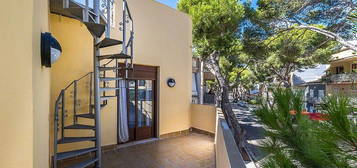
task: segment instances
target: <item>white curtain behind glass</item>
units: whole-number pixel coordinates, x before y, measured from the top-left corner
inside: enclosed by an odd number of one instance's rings
[[[120,86],[119,93],[119,98],[120,104],[119,108],[118,121],[119,142],[127,142],[129,139],[128,127],[127,108],[127,94],[125,84],[125,80],[120,80],[119,83],[119,88]]]

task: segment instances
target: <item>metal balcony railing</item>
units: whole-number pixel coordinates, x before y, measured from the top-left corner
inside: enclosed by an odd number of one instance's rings
[[[332,75],[329,77],[329,81],[332,83],[350,82],[357,81],[357,73],[345,73],[343,74],[336,74]]]

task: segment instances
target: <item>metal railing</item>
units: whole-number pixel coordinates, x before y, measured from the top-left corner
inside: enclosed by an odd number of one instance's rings
[[[85,95],[88,99],[88,107],[89,113],[93,113],[91,109],[92,102],[93,98],[92,86],[93,76],[93,72],[90,72],[78,79],[73,81],[63,89],[61,91],[55,103],[55,111],[54,115],[55,121],[54,125],[55,129],[54,138],[56,144],[58,139],[61,139],[65,137],[64,134],[64,128],[68,123],[75,124],[78,122],[76,116],[78,112],[78,108],[80,107],[82,102],[80,98],[79,97],[79,93],[80,91],[83,96],[83,92],[88,94],[89,95]],[[83,90],[79,89],[81,82],[86,81],[84,80],[88,80],[84,83],[85,85],[86,90]],[[60,136],[58,136],[59,134],[59,129],[61,129]],[[69,97],[70,101],[66,101]],[[67,104],[67,102],[71,103],[73,104]],[[70,114],[69,111],[73,111]],[[69,118],[72,116],[74,118]],[[55,143],[55,148],[57,146]],[[71,120],[66,120],[69,119]]]
[[[114,26],[115,22],[114,22],[114,12],[113,14],[114,6],[114,0],[63,0],[63,8],[70,8],[70,2],[73,2],[79,5],[83,8],[83,18],[80,18],[87,23],[90,19],[95,22],[97,22],[95,18],[97,14],[96,15],[95,8],[96,4],[99,3],[99,12],[100,18],[104,20],[106,25],[106,37],[109,37],[110,35],[111,26]],[[122,21],[118,24],[120,25],[120,29],[123,33],[123,42],[122,53],[126,54],[131,56],[130,63],[131,68],[133,68],[133,63],[134,53],[133,49],[134,35],[134,24],[131,12],[130,11],[127,0],[123,0],[123,11]],[[129,63],[125,60],[125,64],[128,68]]]
[[[87,113],[94,114],[93,106],[94,102],[94,95],[93,91],[94,89],[93,85],[94,81],[94,72],[89,72],[78,79],[73,81],[60,91],[60,93],[55,102],[54,117],[54,157],[56,157],[57,151],[57,146],[58,140],[63,139],[65,136],[64,132],[64,128],[69,125],[74,125],[78,123],[77,115],[83,111]],[[108,104],[107,100],[103,100],[101,106]],[[101,92],[102,96],[106,96],[106,92]],[[106,87],[106,82],[102,82],[103,87]],[[105,78],[106,74],[105,73],[100,76]],[[82,82],[84,82],[85,87],[82,87]]]
[[[110,37],[110,27],[115,25],[114,21],[113,23],[114,17],[114,12],[113,14],[114,6],[114,0],[63,0],[63,7],[66,8],[70,8],[70,2],[73,2],[79,5],[84,9],[83,12],[83,18],[79,18],[88,23],[90,19],[95,22],[96,22],[95,17],[97,15],[94,8],[95,8],[95,3],[99,1],[99,14],[101,19],[105,22],[106,26],[106,37]]]
[[[346,82],[350,82],[357,81],[357,73],[346,73],[342,74],[336,74],[332,75],[329,77],[329,81],[333,83]]]
[[[122,20],[119,24],[119,30],[122,31],[123,40],[122,49],[121,53],[123,53],[130,56],[130,64],[126,59],[124,63],[125,64],[125,68],[133,68],[133,63],[134,53],[133,49],[134,41],[134,24],[132,16],[126,0],[123,0],[123,15]],[[103,12],[106,13],[108,19],[107,22],[110,22],[110,19],[113,19],[112,15],[110,14],[111,12],[107,13],[107,11],[111,11],[114,1],[114,0],[101,0],[101,2],[105,2],[106,1],[106,4],[110,4],[110,7],[106,6],[106,8],[104,3],[103,9],[105,9]],[[110,24],[107,24],[106,35],[108,38],[110,35]],[[104,64],[104,66],[105,66],[112,62],[114,59],[111,59],[111,60]],[[125,78],[126,77],[127,79],[128,75],[128,71],[126,70]],[[118,65],[118,61],[115,59],[115,65]],[[129,38],[126,37],[130,36],[129,37]],[[118,74],[117,77],[119,76]]]
[[[109,37],[110,35],[110,28],[115,24],[114,19],[114,12],[113,14],[114,6],[114,0],[100,0],[100,12],[103,17],[104,19],[105,17],[106,27],[106,37]]]
[[[128,6],[128,4],[126,0],[123,0],[123,11],[122,22],[119,23],[120,27],[121,25],[120,29],[123,33],[123,42],[122,53],[126,54],[131,56],[130,63],[130,67],[129,66],[129,64],[127,60],[125,60],[125,64],[126,68],[131,68],[133,68],[133,63],[134,53],[133,49],[134,37],[134,24],[133,20],[132,15]],[[126,75],[124,76],[128,77],[128,71],[126,71]],[[127,32],[127,25],[129,28],[129,32]],[[127,36],[129,33],[129,37],[127,40]]]
[[[63,89],[61,91],[55,102],[54,117],[54,157],[56,157],[57,151],[57,146],[58,140],[65,138],[65,133],[64,128],[69,125],[74,125],[78,123],[77,114],[84,114],[83,111],[87,114],[95,114],[93,109],[94,99],[94,95],[93,91],[94,89],[93,85],[94,81],[94,76],[93,72],[89,72],[78,79],[73,81]],[[101,105],[107,105],[107,100],[104,100]],[[105,97],[105,92],[100,93]],[[105,74],[101,76],[106,78]],[[105,87],[105,82],[103,84]]]

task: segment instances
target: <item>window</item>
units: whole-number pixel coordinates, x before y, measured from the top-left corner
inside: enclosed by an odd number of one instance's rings
[[[344,67],[342,66],[338,66],[340,67],[336,67],[336,74],[340,74],[344,72]]]
[[[314,90],[312,89],[311,88],[309,94],[310,92],[310,98],[313,98],[314,96]]]
[[[141,86],[145,86],[146,82],[145,80],[139,80],[139,81],[138,85]]]
[[[357,63],[353,63],[351,69],[352,72],[357,72]]]
[[[325,95],[325,91],[323,90],[318,90],[318,100],[321,101],[322,101]]]
[[[322,90],[318,90],[318,96],[319,98],[323,98],[325,93],[324,92],[326,91]]]

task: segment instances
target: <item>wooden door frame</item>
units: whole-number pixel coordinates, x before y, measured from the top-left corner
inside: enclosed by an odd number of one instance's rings
[[[160,126],[159,122],[160,116],[160,67],[156,67],[156,72],[155,89],[155,98],[154,98],[156,102],[155,105],[155,115],[155,126],[154,131],[155,129],[154,136],[155,138],[159,138],[160,136],[159,132]]]
[[[151,66],[134,64],[134,70],[129,72],[129,77],[128,81],[131,81],[129,80],[135,81],[135,92],[139,91],[138,90],[138,84],[137,80],[152,80],[153,84],[153,90],[154,88],[153,95],[154,106],[153,111],[153,121],[152,125],[153,127],[152,132],[153,138],[159,138],[159,119],[160,111],[159,113],[160,101],[160,90],[159,92],[160,84],[160,80],[159,82],[160,76],[160,68],[157,66]],[[135,126],[137,126],[137,112],[138,106],[136,102],[135,107]],[[123,71],[119,70],[119,77],[124,77],[123,75],[125,71]],[[128,121],[129,119],[129,99],[127,101]],[[129,87],[128,82],[127,83],[127,98],[129,98]],[[137,103],[138,97],[137,99],[138,94],[135,94],[135,100]],[[124,64],[119,62],[119,66],[124,66]],[[119,132],[119,128],[117,125],[117,135]],[[145,73],[145,71],[153,73],[155,74],[153,74]],[[119,108],[117,108],[117,114],[119,114]],[[117,141],[118,145],[119,143],[119,138]],[[118,116],[117,118],[117,124],[118,122]],[[134,135],[136,134],[134,131]],[[135,141],[137,140],[132,140]],[[132,141],[127,141],[130,142]]]

